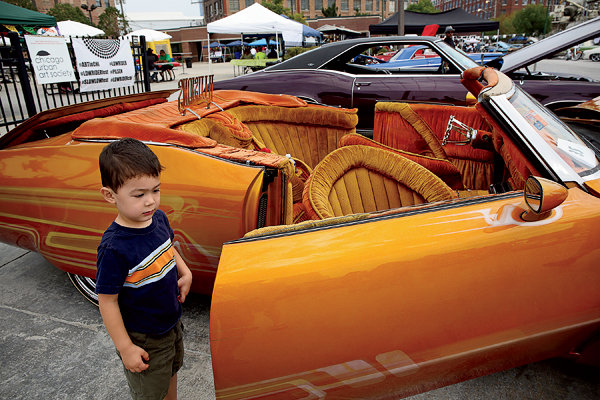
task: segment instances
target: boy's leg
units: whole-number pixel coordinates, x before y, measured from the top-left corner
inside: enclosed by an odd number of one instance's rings
[[[176,374],[183,362],[183,327],[180,320],[175,328],[168,333],[159,337],[131,332],[129,333],[133,343],[145,349],[149,355],[149,368],[141,373],[133,373],[125,369],[124,370],[129,386],[131,395],[133,399],[156,400],[171,399],[170,394],[174,389],[175,396],[177,392],[176,381],[177,383]]]
[[[168,393],[164,400],[177,400],[177,372],[171,379]]]

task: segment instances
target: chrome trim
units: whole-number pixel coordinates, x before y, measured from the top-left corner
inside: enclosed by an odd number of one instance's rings
[[[560,178],[562,182],[575,182],[581,186],[583,186],[584,181],[576,172],[571,169],[565,161],[560,158],[544,140],[533,129],[523,118],[521,115],[508,100],[513,94],[508,95],[503,95],[493,96],[489,98],[491,105],[499,112],[505,115],[504,120],[513,126],[515,131],[519,134],[522,140],[528,147],[532,153],[536,155],[539,161]]]

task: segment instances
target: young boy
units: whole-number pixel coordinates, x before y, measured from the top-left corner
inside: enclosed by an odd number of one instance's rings
[[[118,211],[117,217],[104,234],[98,248],[96,286],[100,310],[104,323],[122,361],[132,397],[136,399],[177,399],[177,373],[183,361],[182,325],[180,319],[182,311],[181,305],[189,292],[192,280],[191,272],[172,244],[174,235],[164,212],[158,209],[160,202],[160,173],[164,168],[149,147],[137,140],[128,138],[113,142],[104,148],[99,157],[102,186],[101,192],[107,202],[115,205]]]

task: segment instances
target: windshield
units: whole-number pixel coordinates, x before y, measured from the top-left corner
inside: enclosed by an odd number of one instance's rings
[[[593,149],[590,148],[557,117],[523,91],[517,90],[509,100],[524,119],[542,138],[579,176],[584,177],[596,173],[600,168],[600,163],[597,158]]]
[[[435,43],[447,54],[457,62],[465,69],[467,69],[480,66],[476,62],[471,59],[468,55],[461,50],[453,48],[447,44],[443,41],[439,41]]]

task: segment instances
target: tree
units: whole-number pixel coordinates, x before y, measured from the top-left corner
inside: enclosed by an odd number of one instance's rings
[[[34,11],[37,11],[36,5],[30,0],[3,0],[4,2],[21,7],[27,9]]]
[[[499,26],[500,34],[505,35],[513,34],[517,32],[516,31],[513,25],[514,15],[515,17],[516,13],[513,13],[509,15],[502,15],[497,19],[500,23],[500,28]]]
[[[434,7],[430,0],[419,0],[419,2],[415,4],[413,3],[409,5],[406,9],[406,11],[416,12],[420,13],[429,14],[433,14],[438,13],[441,11]]]
[[[334,2],[327,8],[322,8],[322,14],[326,17],[335,17],[340,16],[342,15],[338,15],[338,8],[335,2]]]
[[[47,14],[55,17],[59,21],[64,21],[69,20],[78,22],[93,26],[95,26],[83,12],[81,8],[71,6],[70,4],[64,3],[54,5],[50,10],[48,10]]]
[[[520,11],[516,12],[512,22],[516,32],[525,34],[526,35],[541,34],[550,30],[547,25],[545,30],[545,24],[550,22],[547,16],[547,8],[541,4],[531,4]]]
[[[290,9],[283,6],[283,0],[264,0],[261,5],[279,15],[284,15],[293,20],[300,23],[307,25],[305,18],[303,13],[292,13]]]
[[[114,7],[110,6],[105,9],[105,10],[99,17],[98,28],[103,30],[107,36],[116,37],[120,35],[124,35],[130,31],[128,23],[125,19],[122,13]]]

